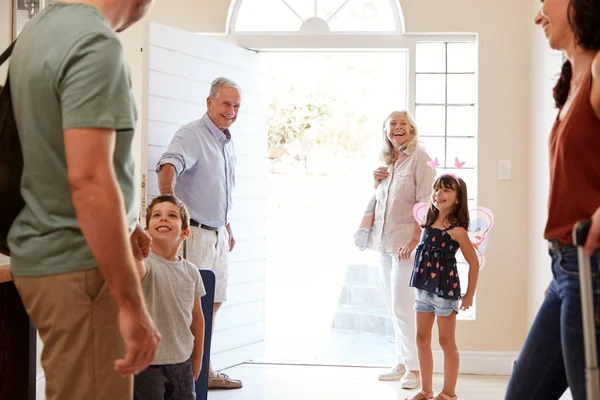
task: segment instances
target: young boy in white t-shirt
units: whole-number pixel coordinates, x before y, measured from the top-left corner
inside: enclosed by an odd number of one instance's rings
[[[199,299],[206,294],[199,271],[193,264],[177,255],[181,243],[190,233],[188,212],[184,204],[173,195],[163,195],[154,199],[148,208],[146,218],[147,229],[152,239],[152,251],[140,266],[142,277],[142,286],[149,311],[162,338],[154,362],[145,370],[135,376],[135,396],[137,400],[195,400],[195,382],[198,378],[202,364],[204,337],[204,318]]]

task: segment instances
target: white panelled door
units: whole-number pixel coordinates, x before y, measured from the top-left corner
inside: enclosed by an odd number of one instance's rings
[[[144,109],[147,129],[144,130],[147,166],[147,185],[142,195],[146,205],[159,194],[155,169],[159,158],[180,126],[202,117],[206,110],[206,100],[212,80],[220,75],[234,80],[241,86],[243,94],[239,116],[231,130],[237,154],[237,171],[233,210],[229,219],[238,245],[230,255],[228,299],[219,312],[213,335],[211,356],[216,370],[247,361],[261,355],[264,346],[265,266],[267,174],[266,160],[267,152],[267,76],[261,73],[259,54],[213,38],[209,38],[156,23],[149,22],[145,67],[147,76],[145,96],[148,105]]]

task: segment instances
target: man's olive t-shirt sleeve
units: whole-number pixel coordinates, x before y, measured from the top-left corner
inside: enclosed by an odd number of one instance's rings
[[[100,128],[120,130],[130,130],[135,128],[135,118],[133,111],[129,77],[121,44],[115,36],[102,32],[93,32],[83,36],[71,47],[65,60],[58,71],[56,83],[57,92],[60,97],[62,111],[63,129],[84,128]]]

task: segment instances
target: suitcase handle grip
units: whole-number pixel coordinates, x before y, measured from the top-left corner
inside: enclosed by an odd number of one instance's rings
[[[592,221],[591,222],[591,219],[583,220],[577,222],[573,230],[573,241],[576,246],[584,246],[588,236]]]

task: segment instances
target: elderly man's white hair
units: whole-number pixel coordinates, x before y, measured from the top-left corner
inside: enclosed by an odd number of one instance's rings
[[[220,89],[224,87],[226,88],[228,87],[236,89],[241,94],[241,88],[233,81],[227,78],[223,77],[219,77],[212,81],[209,94],[209,98],[214,99],[216,98]]]

